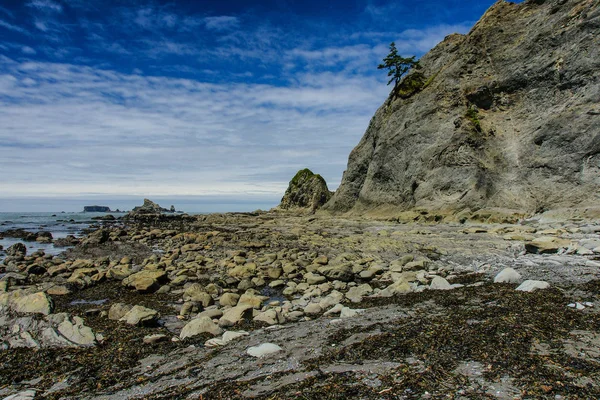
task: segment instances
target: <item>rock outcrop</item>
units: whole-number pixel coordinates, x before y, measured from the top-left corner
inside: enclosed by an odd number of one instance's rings
[[[162,207],[156,203],[148,199],[144,199],[142,206],[134,207],[130,214],[159,214],[165,212],[171,212],[170,210]]]
[[[467,35],[450,35],[421,59],[421,69],[408,75],[400,85],[397,96],[391,97],[378,109],[361,141],[351,153],[340,187],[324,209],[343,212],[388,211],[393,212],[419,208],[452,212],[498,208],[516,210],[530,214],[565,207],[582,207],[597,204],[600,197],[600,30],[600,2],[596,0],[531,0],[518,4],[500,1],[493,5]]]
[[[111,212],[111,211],[110,207],[104,206],[99,206],[96,205],[92,206],[84,206],[84,208],[83,212],[101,212],[103,213],[107,212]]]
[[[331,197],[334,193],[329,191],[326,183],[322,176],[315,174],[310,169],[304,169],[299,171],[290,182],[288,187],[281,201],[279,208],[287,210],[292,209],[305,209],[313,211],[323,206]]]

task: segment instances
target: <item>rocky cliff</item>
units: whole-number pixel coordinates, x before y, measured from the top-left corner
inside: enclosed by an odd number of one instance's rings
[[[512,209],[532,213],[554,208],[599,205],[600,181],[600,0],[532,0],[519,4],[500,1],[491,7],[467,35],[450,35],[421,59],[422,69],[409,74],[401,84],[396,97],[391,97],[378,109],[361,141],[351,153],[340,187],[325,208],[333,211],[352,212],[404,210],[420,208],[453,212],[494,208]]]

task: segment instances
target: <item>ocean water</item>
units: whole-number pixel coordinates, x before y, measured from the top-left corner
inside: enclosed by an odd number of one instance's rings
[[[51,232],[54,239],[63,238],[70,234],[80,238],[83,229],[88,228],[91,224],[98,223],[91,218],[107,215],[104,213],[94,213],[72,212],[59,213],[45,212],[24,213],[18,212],[0,212],[0,233],[12,229],[22,229],[31,232],[46,231]],[[23,241],[17,238],[4,238],[0,240],[0,244],[5,250],[10,246],[18,242],[24,243],[27,247],[27,253],[29,254],[41,249],[47,254],[56,255],[68,249],[64,247],[56,247],[51,243],[46,244],[35,242]],[[0,261],[6,256],[3,250],[0,254]],[[120,214],[111,213],[116,216]]]

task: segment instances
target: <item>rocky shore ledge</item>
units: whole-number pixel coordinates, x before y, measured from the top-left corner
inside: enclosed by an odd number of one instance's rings
[[[74,248],[58,256],[27,252],[25,245],[12,245],[0,269],[0,399],[180,399],[292,398],[306,399],[491,398],[598,398],[600,394],[600,224],[573,220],[560,223],[526,219],[513,224],[408,223],[345,219],[319,214],[307,216],[280,212],[128,219],[124,224],[109,224],[91,233]]]

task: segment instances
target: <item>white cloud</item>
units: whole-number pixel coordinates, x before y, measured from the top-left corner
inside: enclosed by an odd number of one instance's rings
[[[204,18],[205,26],[208,30],[223,31],[234,29],[238,27],[240,23],[239,18],[232,16],[215,16],[209,17]]]
[[[28,34],[28,31],[25,29],[21,27],[14,25],[2,20],[0,20],[0,27],[6,28],[6,29],[10,30],[24,34]]]
[[[30,55],[34,55],[37,53],[36,50],[28,46],[24,46],[21,48],[21,52],[24,54]]]
[[[31,0],[27,5],[27,6],[38,9],[45,12],[53,12],[62,13],[63,9],[61,5],[53,1],[49,0]]]
[[[292,87],[251,84],[210,84],[192,80],[123,74],[113,71],[73,65],[15,61],[4,58],[0,60],[0,69],[9,72],[0,78],[0,145],[6,155],[0,158],[0,168],[3,172],[3,196],[11,195],[96,193],[145,195],[158,194],[200,195],[209,193],[222,195],[259,194],[274,196],[282,194],[291,176],[300,168],[309,167],[324,175],[335,188],[339,181],[349,152],[361,137],[374,110],[387,94],[387,88],[373,79],[348,76],[338,79],[306,74]]]

